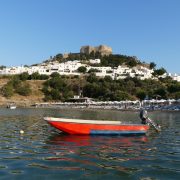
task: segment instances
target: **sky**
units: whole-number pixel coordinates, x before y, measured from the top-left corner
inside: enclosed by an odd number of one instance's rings
[[[11,66],[30,65],[42,62],[59,53],[79,52],[81,46],[86,45],[97,46],[101,44],[112,47],[114,54],[121,54],[131,56],[136,56],[140,61],[149,63],[153,62],[157,65],[156,68],[165,68],[168,72],[180,74],[180,0],[88,0],[90,1],[82,0],[0,0],[0,65]]]

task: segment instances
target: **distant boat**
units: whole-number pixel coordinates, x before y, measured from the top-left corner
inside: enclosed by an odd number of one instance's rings
[[[12,109],[16,109],[18,107],[14,104],[16,103],[10,103],[12,104],[8,104],[7,107],[7,108]]]
[[[44,121],[45,119],[49,124],[57,129],[66,133],[76,135],[74,134],[81,135],[143,135],[148,131],[149,127],[149,125],[135,124],[123,124],[119,121],[112,121],[96,120],[92,120],[72,119],[60,118],[48,117],[44,117]]]

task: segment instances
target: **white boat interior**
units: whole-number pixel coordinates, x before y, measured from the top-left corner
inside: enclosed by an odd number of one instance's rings
[[[117,125],[121,124],[121,121],[115,121],[99,120],[90,120],[76,119],[60,118],[48,117],[44,117],[44,120],[49,121],[65,122],[77,123],[81,123],[85,124],[83,123],[92,124],[110,124]]]

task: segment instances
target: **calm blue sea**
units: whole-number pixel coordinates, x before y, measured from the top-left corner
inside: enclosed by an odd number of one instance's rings
[[[0,179],[39,179],[82,179],[105,180],[114,179],[157,180],[166,180],[180,179],[180,112],[149,112],[149,116],[158,123],[162,125],[162,130],[159,134],[152,130],[145,136],[137,136],[128,137],[114,136],[75,136],[62,134],[48,125],[43,119],[44,116],[64,117],[71,118],[91,119],[112,120],[119,120],[125,122],[140,122],[138,112],[127,112],[106,110],[49,109],[19,109],[13,110],[0,108]],[[20,134],[20,130],[24,130],[24,134]]]

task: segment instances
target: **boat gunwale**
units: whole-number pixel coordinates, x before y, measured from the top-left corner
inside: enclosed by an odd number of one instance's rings
[[[83,124],[89,124],[104,125],[115,125],[130,126],[147,126],[149,125],[137,124],[122,124],[122,122],[120,121],[115,121],[99,120],[90,120],[76,119],[60,118],[48,117],[44,117],[44,121],[45,120],[49,122],[55,122],[68,123]]]

